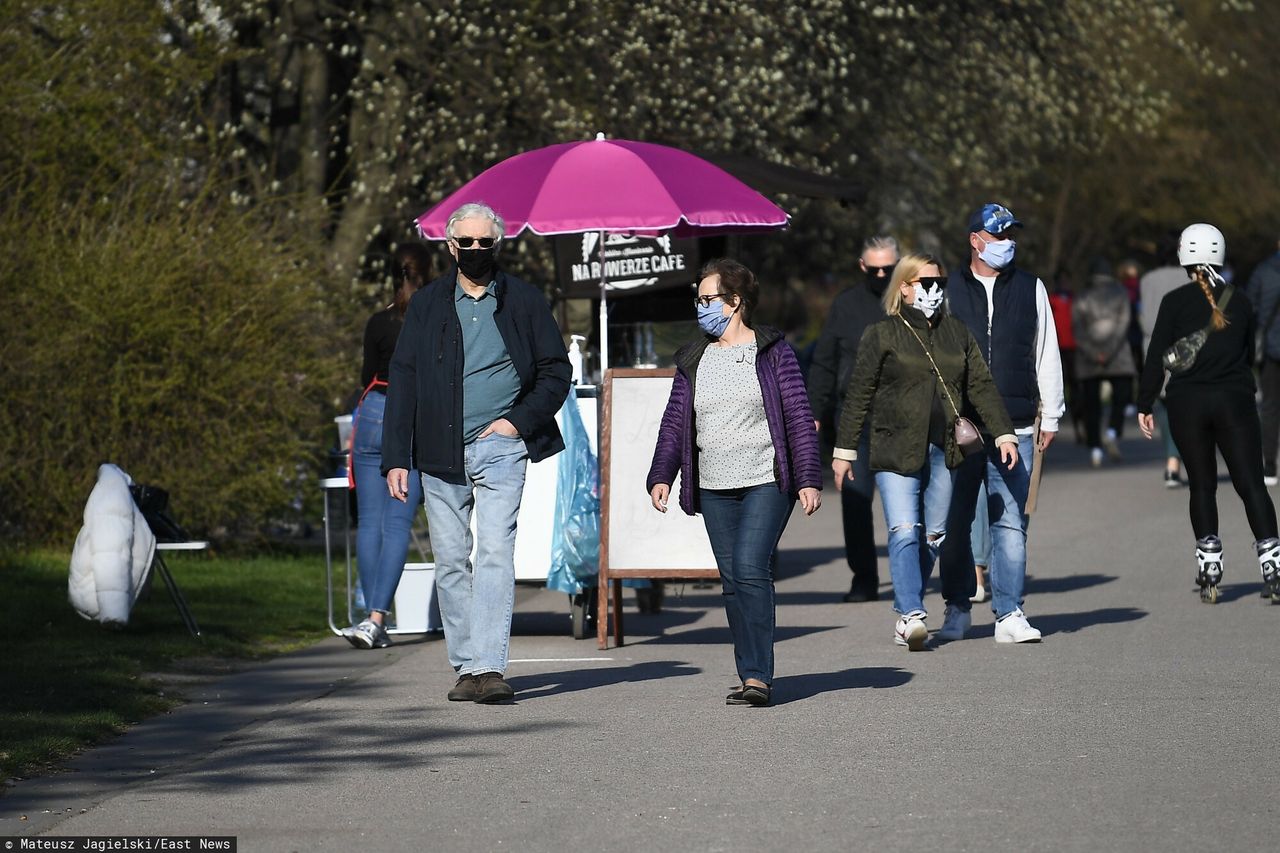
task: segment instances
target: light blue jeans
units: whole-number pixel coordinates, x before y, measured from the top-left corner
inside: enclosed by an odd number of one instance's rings
[[[931,574],[938,551],[944,541],[952,489],[951,474],[946,467],[944,451],[930,443],[924,465],[919,471],[907,475],[886,471],[877,472],[875,476],[876,486],[880,492],[888,534],[888,553],[894,593],[894,609],[900,614],[924,612],[923,591]]]
[[[1023,602],[1026,571],[1026,518],[1024,514],[1030,483],[1034,435],[1018,435],[1019,463],[1007,471],[999,456],[999,448],[989,441],[985,453],[969,457],[956,469],[953,479],[953,494],[946,528],[953,530],[969,530],[975,514],[980,484],[986,484],[991,543],[988,579],[992,594],[992,608],[998,620],[1020,608]],[[969,536],[956,536],[945,539],[940,555],[943,597],[948,604],[967,611],[971,609],[969,598],[975,592],[974,560]]]
[[[436,569],[437,592],[450,665],[460,675],[506,672],[514,596],[514,556],[517,521],[525,479],[527,452],[523,439],[491,434],[464,446],[464,474],[452,479],[422,473],[422,484]],[[474,541],[470,525],[473,508],[477,516],[478,544],[474,567],[470,557]]]
[[[356,538],[357,567],[365,605],[369,611],[388,612],[403,571],[415,515],[423,503],[420,484],[411,477],[404,504],[391,496],[381,470],[381,450],[386,396],[372,390],[365,397],[357,413],[352,451],[352,460],[358,511]]]

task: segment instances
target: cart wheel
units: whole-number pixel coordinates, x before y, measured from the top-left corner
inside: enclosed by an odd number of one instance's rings
[[[587,638],[592,632],[595,614],[596,594],[596,588],[591,588],[570,597],[570,604],[573,638],[579,640]]]

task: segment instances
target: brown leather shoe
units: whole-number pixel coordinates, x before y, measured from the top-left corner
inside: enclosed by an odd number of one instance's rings
[[[448,692],[447,697],[449,701],[462,702],[476,702],[479,694],[479,679],[473,674],[467,674],[461,676],[453,688]]]
[[[474,701],[485,704],[498,704],[512,702],[516,693],[509,683],[505,681],[502,675],[496,672],[490,672],[476,676],[477,694]]]

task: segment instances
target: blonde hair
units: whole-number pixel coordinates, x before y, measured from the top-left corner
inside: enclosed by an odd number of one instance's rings
[[[933,256],[921,253],[909,253],[901,258],[894,269],[889,283],[882,298],[882,304],[887,315],[894,316],[900,313],[903,300],[901,286],[904,282],[913,281],[918,278],[920,270],[929,265],[936,266],[941,276],[946,276],[946,271],[941,261]]]
[[[1191,269],[1192,278],[1200,287],[1211,307],[1212,311],[1211,327],[1215,330],[1221,330],[1227,326],[1229,321],[1217,303],[1211,287],[1212,279],[1205,265],[1197,265]]]

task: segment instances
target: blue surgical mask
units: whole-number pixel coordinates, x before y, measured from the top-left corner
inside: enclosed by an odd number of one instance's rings
[[[1003,269],[1010,264],[1014,256],[1016,247],[1015,241],[1006,239],[986,242],[983,249],[979,254],[979,258],[992,268],[998,270]]]
[[[700,327],[708,334],[717,338],[721,337],[731,321],[732,314],[726,315],[722,313],[722,302],[716,301],[707,306],[697,306],[697,320]]]

